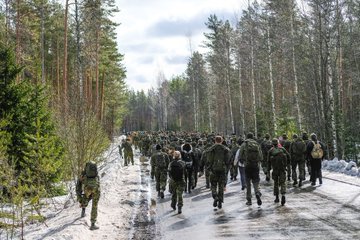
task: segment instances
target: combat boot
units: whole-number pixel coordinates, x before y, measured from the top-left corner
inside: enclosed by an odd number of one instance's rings
[[[319,183],[321,186],[322,182],[322,178],[319,178]]]
[[[174,210],[176,210],[176,203],[171,203],[171,208]]]
[[[164,192],[162,190],[160,193],[160,196],[163,200],[164,196]]]
[[[178,206],[178,214],[181,214],[182,212],[182,206]]]
[[[286,201],[285,195],[283,195],[281,199],[281,204],[283,207]]]
[[[277,203],[279,202],[279,195],[277,194],[275,199],[274,202]]]
[[[96,223],[91,223],[90,231],[91,230],[96,230],[100,228],[94,224]]]
[[[221,209],[222,207],[222,202],[220,201],[218,201],[218,206],[217,204],[218,209]]]
[[[85,208],[82,208],[81,216],[82,218],[85,217]]]
[[[158,193],[158,197],[161,197],[161,194],[159,190]]]
[[[252,205],[252,201],[251,200],[247,200],[246,205],[248,206]]]
[[[214,208],[217,207],[217,200],[215,199],[213,203],[213,206]]]

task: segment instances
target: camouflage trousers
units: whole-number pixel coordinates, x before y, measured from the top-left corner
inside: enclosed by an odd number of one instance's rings
[[[305,179],[305,159],[301,159],[299,160],[293,160],[292,163],[292,179],[293,181],[297,181],[297,179],[301,180],[301,181]],[[297,169],[298,167],[299,176],[297,176]]]
[[[185,181],[175,181],[171,179],[170,178],[169,184],[169,188],[171,188],[172,197],[171,200],[171,206],[176,206],[176,202],[178,207],[182,207],[183,205],[183,194],[185,186]]]
[[[280,186],[281,193],[283,196],[286,192],[286,170],[279,172],[272,172],[272,178],[274,181],[274,194],[275,196],[279,195],[279,188]]]
[[[92,200],[91,216],[90,221],[91,219],[91,223],[95,223],[97,218],[97,211],[98,203],[100,196],[100,191],[99,187],[89,186],[84,186],[84,195],[81,200],[80,202],[81,208],[86,208],[91,200]]]
[[[213,199],[222,202],[224,202],[224,188],[226,185],[226,173],[218,173],[210,172],[210,176],[211,190]]]
[[[251,182],[252,184],[254,189],[255,195],[257,195],[261,196],[260,188],[259,186],[260,180],[259,171],[260,171],[258,167],[252,168],[254,167],[245,167],[246,188],[247,189],[246,194],[246,199],[249,201],[251,201],[252,196],[251,189]]]
[[[290,180],[291,178],[291,174],[292,170],[291,161],[287,161],[287,170],[286,168],[287,174],[287,179]]]
[[[155,173],[156,189],[157,192],[161,191],[164,192],[166,188],[167,180],[167,171],[163,169],[156,169]]]
[[[133,152],[124,152],[124,164],[126,167],[129,163],[130,165],[130,161],[131,162],[133,166],[134,164]]]
[[[261,164],[262,169],[264,174],[265,174],[267,179],[270,179],[270,172],[268,170],[268,163],[267,165],[266,161],[262,161]]]
[[[210,171],[207,169],[205,169],[205,173],[206,187],[210,187]]]
[[[233,164],[231,164],[230,169],[230,173],[231,179],[236,180],[236,179],[238,175],[238,168],[237,164],[235,167]]]

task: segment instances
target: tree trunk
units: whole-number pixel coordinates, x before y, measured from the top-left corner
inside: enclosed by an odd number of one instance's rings
[[[63,76],[63,95],[64,112],[64,116],[66,116],[68,110],[67,108],[67,104],[68,98],[67,100],[68,82],[67,70],[68,54],[68,49],[67,51],[68,45],[68,14],[69,0],[66,0],[65,3],[64,25],[64,49]]]
[[[274,88],[273,75],[273,71],[272,60],[271,56],[272,54],[270,38],[270,22],[268,23],[267,32],[267,38],[268,56],[269,74],[270,87],[271,95],[271,99],[272,115],[273,127],[273,131],[272,135],[276,135],[275,134],[277,130],[276,114],[275,103]]]
[[[297,116],[297,121],[298,129],[301,130],[302,130],[302,119],[300,107],[299,102],[298,82],[298,81],[296,65],[295,48],[295,46],[294,39],[295,41],[294,30],[294,20],[293,13],[290,14],[291,19],[290,20],[291,32],[292,52],[292,63],[294,82],[294,88],[295,104],[295,108]],[[289,9],[292,11],[293,11],[293,9]]]
[[[253,111],[254,129],[254,136],[257,136],[257,120],[256,109],[257,111],[256,104],[256,97],[255,86],[254,69],[254,48],[253,37],[251,34],[251,80],[251,84],[252,102]]]

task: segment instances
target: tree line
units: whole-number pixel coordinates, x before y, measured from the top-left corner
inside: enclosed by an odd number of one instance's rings
[[[128,104],[130,111],[125,120],[126,130],[191,130],[242,135],[250,131],[263,134],[269,133],[273,136],[279,136],[284,133],[315,132],[330,147],[333,157],[358,159],[360,137],[359,126],[360,121],[359,96],[359,58],[360,44],[357,40],[360,33],[360,2],[351,0],[309,0],[305,1],[285,0],[265,0],[260,2],[252,1],[246,9],[232,19],[220,19],[214,14],[210,15],[205,23],[207,30],[204,34],[206,39],[202,46],[206,48],[206,53],[191,52],[185,73],[168,79],[160,72],[157,78],[159,85],[147,92],[132,92]]]
[[[40,209],[45,204],[41,199],[61,194],[70,188],[87,161],[101,162],[112,137],[118,133],[126,111],[127,91],[125,83],[126,71],[123,65],[123,56],[117,49],[115,28],[119,25],[110,19],[118,10],[113,0],[84,0],[64,1],[32,0],[1,0],[0,5],[0,220],[0,238],[14,238],[17,227],[23,227],[28,221],[43,220]]]

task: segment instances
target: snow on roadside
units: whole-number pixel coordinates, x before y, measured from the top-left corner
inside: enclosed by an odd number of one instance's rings
[[[25,230],[25,240],[37,239],[48,239],[57,240],[64,239],[69,240],[76,239],[109,239],[114,240],[119,239],[128,239],[131,232],[132,222],[134,211],[133,207],[139,196],[137,189],[140,183],[140,168],[138,158],[136,158],[134,166],[123,167],[123,160],[119,157],[118,146],[124,136],[115,139],[106,153],[106,160],[99,168],[101,191],[101,195],[98,206],[98,213],[97,224],[101,229],[94,231],[89,230],[90,221],[91,201],[87,207],[85,218],[80,218],[80,214],[81,210],[77,202],[71,201],[67,206],[54,214],[54,209],[48,209],[48,213],[44,215],[49,217],[44,224],[39,224],[27,226]],[[63,201],[58,203],[60,206],[64,206],[64,201],[69,198],[62,197]]]
[[[326,170],[334,172],[342,173],[347,175],[360,177],[360,171],[355,162],[353,161],[347,162],[344,160],[339,160],[336,158],[332,159],[334,160],[324,160],[322,163],[322,167],[325,171]]]

